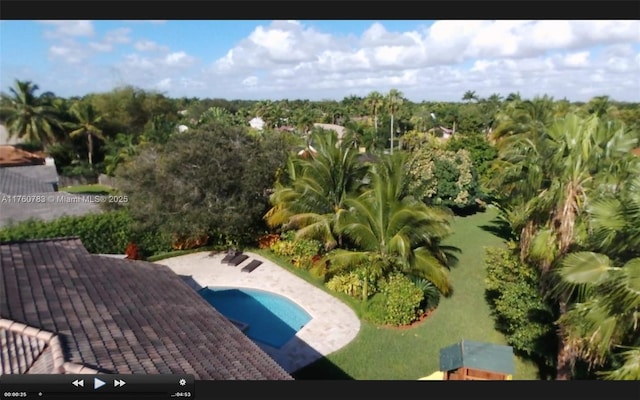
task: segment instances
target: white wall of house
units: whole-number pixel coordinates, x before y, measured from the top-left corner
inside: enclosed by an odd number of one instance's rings
[[[4,125],[0,124],[0,145],[14,145],[22,142],[22,140],[14,137],[14,138],[9,139],[9,135],[8,131]]]
[[[260,130],[262,130],[264,127],[265,123],[263,119],[259,117],[255,117],[249,121],[250,126],[255,129]]]

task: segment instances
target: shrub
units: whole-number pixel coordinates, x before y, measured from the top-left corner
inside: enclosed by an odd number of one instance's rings
[[[483,197],[478,180],[477,174],[468,151],[462,149],[454,152],[426,146],[414,151],[406,167],[409,179],[408,190],[412,195],[428,204],[462,208],[473,206]]]
[[[293,236],[296,232],[290,231],[281,235],[279,240],[276,241],[269,247],[275,254],[283,257],[290,258],[292,264],[298,268],[309,269],[314,265],[314,257],[319,254],[322,248],[322,243],[316,240],[302,239],[295,239]]]
[[[424,298],[422,290],[412,283],[410,279],[401,274],[395,273],[379,283],[379,292],[370,300],[364,317],[374,323],[383,324],[388,324],[397,326],[408,325],[418,319],[422,314],[421,304]]]
[[[128,259],[137,260],[141,259],[139,247],[134,243],[130,242],[127,247],[125,251],[126,257]]]
[[[258,239],[258,247],[261,249],[265,249],[269,248],[274,244],[280,239],[280,235],[276,234],[267,234],[260,236]]]
[[[425,310],[430,310],[436,308],[439,304],[441,293],[437,287],[430,281],[426,279],[418,277],[412,277],[411,280],[423,293],[424,298],[422,303],[421,308]]]
[[[486,293],[496,319],[498,327],[507,337],[508,342],[515,350],[549,366],[554,364],[556,350],[554,344],[555,333],[554,324],[555,319],[552,310],[544,300],[538,288],[540,276],[538,270],[533,266],[521,262],[512,250],[499,248],[486,248],[485,262],[487,266]]]
[[[128,244],[133,241],[139,245],[141,256],[146,256],[170,249],[170,242],[162,235],[155,232],[136,232],[133,228],[133,220],[125,210],[94,214],[90,214],[82,216],[67,216],[51,221],[30,220],[10,225],[0,230],[0,242],[77,236],[81,239],[86,249],[91,253],[120,254],[126,249]]]

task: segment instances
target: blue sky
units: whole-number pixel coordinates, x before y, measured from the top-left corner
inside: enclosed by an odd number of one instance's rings
[[[621,101],[640,101],[640,21],[490,21],[480,20],[452,21],[256,21],[5,21],[0,21],[0,88],[6,92],[16,79],[33,81],[43,90],[67,97],[110,90],[117,86],[128,85],[161,92],[172,97],[211,97],[234,99],[340,99],[353,94],[363,96],[374,90],[383,92],[396,87],[413,101],[459,101],[466,90],[474,90],[481,96],[519,92],[526,98],[543,94],[583,102],[596,95],[607,95]]]

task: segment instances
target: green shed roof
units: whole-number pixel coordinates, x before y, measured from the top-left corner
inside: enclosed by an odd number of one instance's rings
[[[465,340],[458,343],[440,350],[440,371],[451,371],[462,367],[479,369],[489,371],[513,375],[515,370],[513,349],[509,346]]]

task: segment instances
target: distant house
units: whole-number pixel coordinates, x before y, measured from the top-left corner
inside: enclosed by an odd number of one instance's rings
[[[28,219],[53,220],[65,215],[81,215],[99,211],[98,204],[85,197],[62,192],[58,192],[59,179],[53,159],[21,150],[13,146],[0,146],[0,227],[5,226],[12,222],[20,222]]]
[[[40,155],[26,151],[14,145],[8,145],[0,145],[0,167],[26,166],[31,165],[46,165],[46,158]]]
[[[254,117],[249,121],[249,125],[253,128],[259,130],[263,130],[264,128],[265,122],[262,118],[258,117]]]
[[[10,138],[9,137],[9,133],[5,126],[1,124],[0,125],[0,145],[13,145],[18,144],[23,142],[22,140],[16,137]]]
[[[315,127],[327,130],[332,130],[338,133],[338,140],[342,140],[347,129],[343,126],[334,124],[314,123],[314,127]]]
[[[133,374],[192,374],[198,379],[229,380],[289,380],[293,379],[278,364],[205,300],[182,278],[167,267],[149,262],[119,259],[89,253],[76,237],[44,240],[0,243],[0,287],[8,289],[0,291],[0,339],[0,374],[27,374],[38,373],[59,374],[82,373]]]

